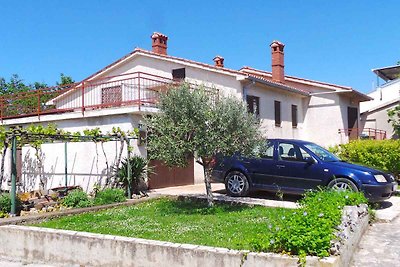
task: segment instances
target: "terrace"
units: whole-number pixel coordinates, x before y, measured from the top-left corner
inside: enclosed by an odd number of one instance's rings
[[[108,108],[135,106],[140,110],[144,107],[156,107],[160,93],[165,92],[168,88],[179,85],[182,81],[176,80],[142,72],[135,72],[116,76],[112,76],[93,80],[85,80],[81,82],[72,84],[64,85],[0,96],[0,117],[1,121],[11,119],[29,117],[38,117],[51,114],[60,114],[68,112],[80,112],[84,115],[85,111]],[[207,91],[217,94],[218,90],[206,87]]]

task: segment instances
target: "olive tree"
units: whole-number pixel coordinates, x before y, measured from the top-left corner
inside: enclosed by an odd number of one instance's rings
[[[259,122],[255,116],[247,112],[247,108],[243,101],[234,97],[222,97],[211,91],[199,86],[192,88],[187,84],[182,84],[176,88],[172,88],[160,96],[159,112],[146,119],[148,131],[147,145],[149,158],[164,161],[167,166],[186,166],[188,159],[195,158],[196,162],[202,165],[204,170],[204,179],[209,207],[213,205],[213,199],[210,180],[215,156],[221,154],[227,156],[232,155],[237,152],[243,155],[249,155],[253,153],[255,147],[261,145],[262,139],[259,129]]]

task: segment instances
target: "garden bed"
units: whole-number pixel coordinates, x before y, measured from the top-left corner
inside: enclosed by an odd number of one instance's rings
[[[218,262],[218,266],[263,266],[268,263],[278,266],[294,266],[301,262],[311,266],[343,266],[349,263],[352,253],[361,235],[368,225],[368,215],[365,204],[358,207],[344,207],[345,203],[360,201],[357,194],[339,195],[328,193],[318,193],[308,195],[297,210],[233,204],[218,204],[210,209],[201,201],[169,199],[165,198],[152,200],[128,207],[119,207],[108,210],[59,218],[35,224],[36,226],[58,228],[54,229],[6,226],[0,228],[0,236],[15,241],[13,252],[7,255],[32,261],[48,262],[50,258],[55,262],[66,264],[80,264],[91,266],[158,266],[165,263],[175,266],[200,266]],[[63,247],[62,251],[55,249],[40,249],[33,244],[39,242],[46,247]],[[0,254],[10,252],[9,248],[0,247]],[[304,255],[305,250],[307,255],[330,256],[322,259]],[[306,207],[304,202],[308,202],[316,213]],[[300,257],[292,256],[299,253]],[[325,213],[321,214],[321,207]],[[92,234],[80,231],[96,233]]]

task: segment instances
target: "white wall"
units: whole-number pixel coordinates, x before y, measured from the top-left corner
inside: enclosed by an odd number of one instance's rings
[[[399,79],[392,81],[381,86],[377,88],[377,89],[367,95],[373,98],[374,99],[370,101],[362,102],[360,105],[360,109],[361,113],[365,112],[371,109],[372,108],[378,107],[385,104],[386,103],[394,100],[399,98],[400,96],[400,79]]]
[[[95,183],[104,183],[106,176],[106,161],[100,143],[97,146],[97,153],[95,143],[91,142],[80,142],[78,143],[68,143],[67,147],[68,155],[68,185],[80,185],[85,191],[90,192]],[[143,118],[139,115],[124,114],[126,115],[119,115],[96,117],[57,121],[55,122],[59,128],[72,132],[99,127],[105,135],[113,127],[119,127],[125,131],[131,130],[138,127],[138,123]],[[44,175],[47,181],[47,189],[65,185],[64,143],[54,143],[42,145],[42,158],[44,169]],[[23,162],[22,173],[22,178],[23,186],[19,189],[24,191],[37,190],[39,187],[39,174],[38,161],[35,155],[35,150],[27,145],[22,148],[22,158]],[[110,166],[114,162],[119,151],[120,143],[115,141],[111,141],[104,144],[106,154]],[[138,146],[137,140],[131,140],[131,146],[134,148],[132,154],[147,156],[146,150],[144,146]],[[5,176],[9,180],[11,170],[9,156],[7,156]],[[124,159],[127,155],[125,144],[122,156]],[[3,188],[8,190],[8,186],[4,185]]]
[[[297,94],[286,93],[282,90],[278,90],[271,87],[256,85],[247,86],[247,95],[250,95],[260,97],[260,110],[261,128],[262,132],[266,138],[281,138],[302,139],[304,130],[303,123],[303,112],[302,97]],[[281,126],[279,127],[275,126],[275,114],[274,101],[281,101]],[[298,124],[297,128],[292,128],[291,105],[297,105],[298,111]]]
[[[334,145],[348,142],[348,138],[344,134],[340,135],[337,130],[348,128],[347,123],[347,108],[350,104],[349,98],[342,97],[338,94],[325,94],[323,95],[318,95],[312,96],[309,100],[304,102],[304,106],[308,106],[305,114],[304,127],[306,130],[303,139],[314,142],[320,145],[327,147]],[[350,105],[356,107],[358,105]]]

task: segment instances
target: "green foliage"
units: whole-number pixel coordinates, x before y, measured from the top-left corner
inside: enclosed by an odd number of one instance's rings
[[[149,161],[145,158],[140,156],[133,156],[129,159],[131,170],[130,172],[131,176],[131,180],[128,180],[128,160],[125,158],[123,159],[119,168],[115,166],[113,168],[114,176],[113,178],[117,180],[117,182],[123,186],[128,193],[128,187],[130,187],[130,191],[132,195],[132,193],[139,194],[139,185],[146,177],[150,173],[152,173],[152,169],[148,165]]]
[[[208,159],[219,153],[226,155],[231,155],[237,152],[244,154],[250,154],[255,146],[261,141],[257,118],[247,112],[247,108],[241,100],[231,97],[219,97],[201,87],[191,89],[188,84],[183,84],[176,88],[172,88],[160,98],[160,112],[147,118],[148,138],[148,150],[150,158],[164,161],[168,166],[185,166],[188,159],[194,157],[204,159]]]
[[[121,202],[125,202],[126,200],[125,193],[123,189],[107,188],[105,189],[97,192],[95,197],[94,200],[94,205],[102,205],[116,203]]]
[[[0,194],[0,213],[6,214],[10,212],[11,212],[11,198],[10,194],[6,193],[2,193],[4,194]],[[16,198],[16,209],[17,211],[21,209],[21,204],[22,204],[19,198],[17,196]]]
[[[55,83],[58,85],[66,85],[71,84],[75,82],[72,78],[71,76],[67,76],[63,74],[65,73],[61,73],[60,76],[60,82]]]
[[[388,114],[389,119],[388,120],[389,123],[391,123],[395,134],[398,137],[400,137],[400,104],[395,107],[395,108],[388,110],[387,114]]]
[[[334,152],[343,160],[367,166],[385,171],[393,174],[399,178],[400,170],[400,140],[358,140],[329,149]]]
[[[265,218],[273,220],[289,214],[293,210],[278,208],[271,208],[259,206],[250,207],[246,206],[225,204],[217,204],[210,209],[204,201],[182,201],[163,198],[164,199],[151,200],[130,206],[116,208],[73,216],[68,216],[40,223],[40,227],[46,227],[124,236],[181,243],[222,247],[233,249],[251,249],[248,243],[242,242],[248,237],[265,230]]]
[[[300,202],[300,208],[288,215],[277,220],[268,220],[267,227],[264,232],[260,232],[251,242],[254,250],[258,251],[273,252],[281,252],[303,256],[308,255],[313,255],[323,257],[329,256],[329,250],[331,246],[331,242],[335,237],[335,229],[341,222],[342,210],[344,206],[351,205],[357,205],[368,202],[362,193],[348,192],[344,191],[340,192],[331,190],[328,191],[315,191],[306,193],[304,198]]]
[[[93,206],[93,202],[88,196],[85,192],[80,189],[75,189],[77,190],[70,191],[67,196],[63,199],[61,203],[63,206],[77,208],[81,208]]]

